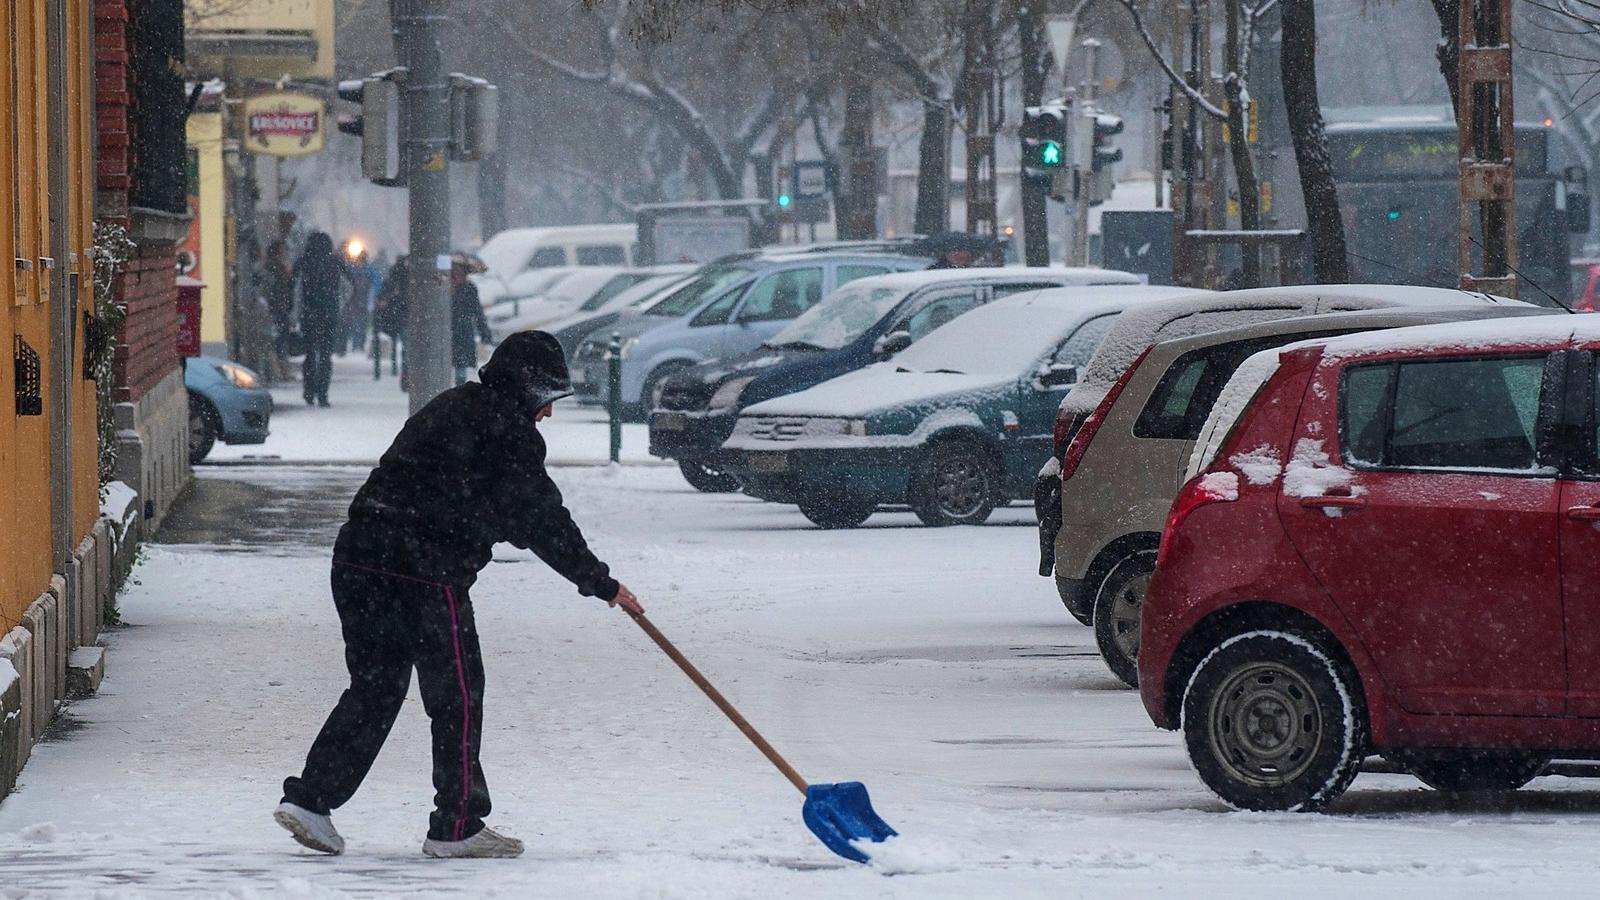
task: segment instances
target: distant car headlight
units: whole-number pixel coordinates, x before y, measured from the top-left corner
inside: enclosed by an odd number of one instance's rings
[[[737,406],[743,389],[754,380],[756,376],[746,376],[729,380],[720,386],[711,397],[707,408],[713,410],[720,410],[729,409]]]
[[[259,384],[257,376],[252,372],[242,367],[231,364],[216,364],[215,368],[220,375],[236,387],[242,389],[255,389]]]

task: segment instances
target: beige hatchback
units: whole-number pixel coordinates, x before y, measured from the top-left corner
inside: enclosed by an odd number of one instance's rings
[[[1135,687],[1140,608],[1154,565],[1163,520],[1179,487],[1192,447],[1222,387],[1241,362],[1256,352],[1307,338],[1450,321],[1551,312],[1528,304],[1445,289],[1355,285],[1266,289],[1166,305],[1123,317],[1087,370],[1084,380],[1062,404],[1056,428],[1056,455],[1042,472],[1035,499],[1040,518],[1041,574],[1054,574],[1061,600],[1076,619],[1095,628],[1098,647],[1112,673]],[[1212,328],[1196,327],[1203,312]]]

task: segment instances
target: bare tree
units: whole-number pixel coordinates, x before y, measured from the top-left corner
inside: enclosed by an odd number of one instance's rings
[[[1206,116],[1225,123],[1231,135],[1230,155],[1238,191],[1241,229],[1257,231],[1260,227],[1260,187],[1247,137],[1247,112],[1250,100],[1249,86],[1250,62],[1260,23],[1269,12],[1279,5],[1279,0],[1225,0],[1225,47],[1222,86],[1228,102],[1222,108],[1213,103],[1166,58],[1145,22],[1137,0],[1117,0],[1127,11],[1141,40],[1169,82],[1182,93]],[[1241,272],[1243,287],[1260,285],[1260,257],[1252,248],[1243,248]],[[1314,79],[1311,97],[1315,100]]]
[[[1342,283],[1349,280],[1348,260],[1343,223],[1317,90],[1315,11],[1314,0],[1281,0],[1282,47],[1281,52],[1281,77],[1287,117],[1307,214],[1309,236],[1313,246],[1313,274],[1317,283]]]
[[[669,82],[658,65],[659,53],[653,44],[625,44],[626,27],[634,4],[621,0],[615,4],[610,21],[603,20],[592,5],[582,14],[592,22],[599,39],[600,58],[596,64],[586,65],[566,61],[545,48],[536,45],[508,19],[501,19],[505,35],[543,69],[573,84],[595,87],[675,129],[706,173],[720,198],[733,199],[745,196],[744,177],[756,145],[773,127],[781,116],[791,112],[804,92],[786,84],[772,84],[764,89],[764,95],[731,134],[721,135],[684,89]]]

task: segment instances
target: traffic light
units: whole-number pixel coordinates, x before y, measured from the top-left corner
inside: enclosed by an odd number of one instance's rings
[[[1090,162],[1091,173],[1089,194],[1091,205],[1096,205],[1108,199],[1114,186],[1114,174],[1111,166],[1123,158],[1123,150],[1109,145],[1110,138],[1122,132],[1124,128],[1124,121],[1121,117],[1091,109],[1087,114],[1092,122],[1092,132]]]
[[[340,99],[359,104],[361,111],[355,115],[340,115],[337,128],[342,132],[360,137],[362,141],[362,175],[380,185],[397,186],[405,183],[401,160],[402,110],[399,87],[407,72],[402,66],[357,79],[342,80],[338,83],[337,92]]]
[[[1045,105],[1025,108],[1020,130],[1023,146],[1023,169],[1027,175],[1038,178],[1049,178],[1066,165],[1066,147],[1067,133],[1065,108],[1059,105]]]
[[[451,130],[450,146],[452,159],[464,161],[476,161],[494,153],[498,143],[498,88],[485,79],[454,72],[450,76],[450,94]]]

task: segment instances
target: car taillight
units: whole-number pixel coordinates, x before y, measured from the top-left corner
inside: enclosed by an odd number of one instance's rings
[[[1219,470],[1204,473],[1188,482],[1176,497],[1164,524],[1157,556],[1157,567],[1161,565],[1167,555],[1173,535],[1191,513],[1204,506],[1216,503],[1237,501],[1239,496],[1239,475],[1233,471]]]
[[[1060,454],[1062,465],[1061,479],[1065,481],[1071,478],[1081,461],[1100,426],[1131,379],[1134,373],[1154,348],[1153,344],[1146,348],[1123,373],[1094,409],[1075,430],[1069,433],[1065,449]]]
[[[1053,434],[1053,455],[1058,459],[1062,458],[1068,444],[1087,416],[1081,413],[1068,414],[1061,411],[1055,420]]]

